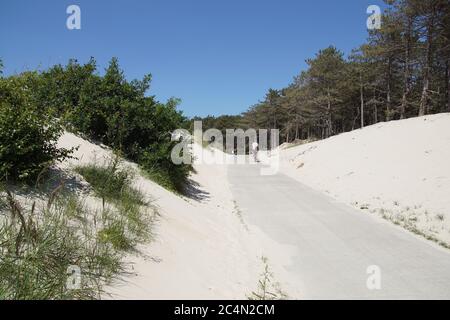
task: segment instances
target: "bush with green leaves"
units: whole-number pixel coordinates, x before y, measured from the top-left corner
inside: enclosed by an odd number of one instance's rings
[[[36,73],[28,73],[20,76],[0,79],[0,180],[17,181],[32,181],[38,176],[40,172],[57,161],[63,160],[69,156],[72,151],[57,147],[57,141],[62,133],[62,129],[57,120],[51,118],[44,112],[37,107],[33,91],[41,80]]]
[[[36,98],[48,113],[56,115],[63,120],[66,127],[88,138],[100,141],[118,151],[126,158],[139,163],[144,169],[149,171],[151,177],[168,188],[173,190],[182,191],[192,169],[189,165],[175,165],[170,161],[171,147],[171,134],[174,130],[184,127],[187,120],[177,108],[179,100],[172,98],[166,103],[159,103],[154,96],[147,96],[146,93],[150,86],[151,75],[147,75],[141,80],[127,81],[117,59],[113,58],[103,76],[96,74],[96,62],[92,58],[87,64],[81,65],[75,60],[70,60],[67,66],[58,65],[41,74],[42,82],[36,92]]]
[[[81,135],[86,138],[101,142],[120,152],[125,158],[139,163],[155,180],[171,190],[182,191],[193,168],[187,164],[175,165],[170,161],[171,147],[171,134],[174,130],[185,127],[187,120],[177,108],[179,100],[172,98],[166,103],[160,103],[152,96],[146,95],[151,83],[151,75],[144,76],[142,80],[127,81],[116,58],[112,59],[103,76],[96,73],[97,68],[95,59],[91,58],[87,64],[80,64],[72,58],[66,66],[57,65],[43,72],[26,73],[1,80],[0,95],[1,106],[0,133],[1,144],[0,157],[3,164],[0,170],[0,175],[12,179],[33,179],[47,164],[64,159],[69,151],[56,148],[55,142],[61,133],[60,123],[68,130]]]
[[[165,142],[163,143],[154,144],[145,149],[140,158],[139,162],[149,178],[170,190],[183,193],[186,182],[186,176],[187,178],[194,168],[190,165],[178,165],[174,164],[171,158],[171,151],[177,142]]]

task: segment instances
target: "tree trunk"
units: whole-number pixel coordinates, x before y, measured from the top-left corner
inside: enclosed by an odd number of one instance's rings
[[[374,124],[378,123],[378,113],[377,106],[375,103],[374,116]]]
[[[423,116],[427,113],[428,107],[428,96],[429,84],[429,80],[428,75],[425,79],[424,77],[424,85],[422,91],[418,116]]]
[[[386,121],[390,121],[391,119],[391,80],[392,64],[392,60],[390,56],[388,59],[388,65],[387,84],[387,94],[386,101],[387,99],[386,112]]]
[[[328,87],[327,92],[327,100],[328,104],[327,106],[328,120],[327,118],[328,126],[327,135],[329,138],[332,134],[332,123],[331,106],[331,97],[330,90]]]
[[[430,83],[430,71],[432,63],[432,56],[433,36],[433,32],[435,12],[433,7],[431,12],[427,22],[427,30],[426,53],[426,58],[424,69],[424,81],[419,111],[419,116],[423,116],[428,112],[429,106],[429,100],[428,95]]]
[[[361,117],[361,129],[364,128],[364,91],[362,79],[362,75],[360,72],[360,99],[361,107],[360,105],[361,111],[360,109]]]
[[[446,94],[447,108],[446,112],[450,112],[450,67],[450,58],[447,58],[446,65],[446,77],[445,75],[447,90]]]
[[[407,101],[410,90],[410,69],[411,47],[411,42],[412,22],[412,18],[408,16],[406,35],[405,59],[404,74],[404,88],[400,110],[400,119],[404,119],[407,107]]]
[[[377,102],[376,97],[376,89],[375,87],[373,91],[374,107],[374,124],[378,123],[378,110],[376,100]]]
[[[360,111],[359,108],[356,108],[357,113],[355,117],[353,118],[352,125],[352,130],[351,128],[352,132],[355,128],[358,117],[360,117],[360,113],[359,115]]]

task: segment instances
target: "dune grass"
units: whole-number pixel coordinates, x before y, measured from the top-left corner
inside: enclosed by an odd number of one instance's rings
[[[92,164],[76,167],[75,171],[81,175],[90,185],[93,190],[95,195],[102,199],[103,209],[107,214],[107,224],[99,231],[99,235],[102,240],[110,242],[116,248],[122,250],[131,250],[135,247],[137,243],[149,240],[150,236],[151,217],[147,213],[147,209],[155,210],[140,191],[132,186],[132,181],[135,173],[132,170],[121,165],[119,157],[110,160],[106,166],[101,166],[97,164]]]
[[[100,209],[94,209],[73,192],[69,192],[60,185],[46,195],[43,200],[36,198],[31,201],[15,194],[4,186],[0,191],[0,299],[52,300],[57,299],[100,299],[104,293],[103,289],[106,284],[110,284],[117,278],[125,274],[124,256],[131,252],[137,252],[136,245],[150,239],[151,218],[150,211],[155,212],[154,208],[146,202],[142,193],[132,187],[133,176],[131,170],[120,168],[119,161],[113,161],[105,167],[94,165],[75,168],[91,186],[94,195],[100,198],[103,204]]]
[[[121,258],[119,252],[101,242],[96,235],[95,230],[88,219],[80,219],[80,215],[85,216],[91,214],[79,200],[71,196],[61,195],[55,199],[39,204],[34,201],[30,208],[23,204],[10,191],[6,190],[2,193],[3,207],[0,226],[0,299],[98,299],[102,291],[102,284],[111,280],[122,271]],[[75,268],[80,270],[80,283],[76,286],[67,285],[72,280],[70,271]]]

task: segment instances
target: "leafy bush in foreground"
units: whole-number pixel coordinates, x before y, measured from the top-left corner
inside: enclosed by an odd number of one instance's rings
[[[71,150],[58,149],[56,143],[63,130],[56,120],[50,118],[38,110],[32,95],[34,84],[39,80],[36,74],[31,73],[18,77],[11,77],[7,79],[0,79],[0,180],[12,180],[29,181],[34,179],[44,169],[56,161],[62,160],[69,156]]]

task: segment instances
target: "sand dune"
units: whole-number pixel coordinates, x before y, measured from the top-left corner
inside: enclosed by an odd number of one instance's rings
[[[314,189],[324,192],[339,200],[366,212],[379,215],[416,232],[450,244],[450,113],[435,115],[377,124],[363,129],[335,136],[325,140],[286,149],[281,151],[283,163],[283,172],[295,178]]]

